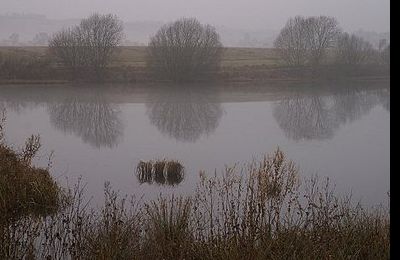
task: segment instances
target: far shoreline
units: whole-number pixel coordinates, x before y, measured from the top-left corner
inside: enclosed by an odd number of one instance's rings
[[[356,66],[333,64],[321,65],[317,67],[310,66],[294,67],[286,66],[277,53],[274,48],[253,48],[225,47],[220,69],[217,73],[210,73],[210,80],[195,81],[192,83],[223,84],[243,84],[287,82],[333,81],[340,80],[363,80],[390,79],[390,65],[369,64]],[[74,79],[68,70],[64,68],[48,54],[48,47],[43,46],[39,47],[30,46],[12,47],[0,46],[0,54],[7,53],[24,56],[35,55],[47,60],[47,64],[42,67],[34,65],[29,67],[32,71],[18,71],[18,76],[0,76],[0,85],[22,84],[29,85],[60,84],[91,84],[95,83],[106,84],[169,84],[174,82],[157,81],[147,72],[145,63],[146,51],[146,46],[124,46],[118,47],[111,63],[105,72],[104,78],[100,81],[84,75],[78,79]]]

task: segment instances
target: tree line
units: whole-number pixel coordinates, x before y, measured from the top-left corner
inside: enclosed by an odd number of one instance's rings
[[[320,65],[328,63],[344,64],[349,65],[359,65],[369,63],[390,63],[390,45],[383,41],[381,41],[379,50],[375,50],[371,43],[358,36],[342,31],[336,18],[324,16],[315,16],[309,17],[297,16],[288,20],[285,26],[281,30],[278,36],[274,42],[274,46],[286,64],[292,66]]]
[[[297,16],[289,19],[282,29],[274,42],[274,48],[287,66],[319,66],[332,63],[337,64],[358,65],[370,63],[390,64],[390,44],[382,41],[378,50],[374,49],[372,45],[360,37],[342,31],[336,18],[325,16],[313,16],[309,17]],[[182,18],[174,22],[162,26],[150,39],[147,50],[146,61],[147,68],[154,78],[169,80],[176,82],[207,78],[216,73],[220,67],[223,49],[219,34],[213,26],[206,24],[202,24],[194,18]],[[58,60],[62,64],[76,76],[91,74],[98,78],[102,77],[123,37],[123,23],[117,16],[109,14],[94,14],[82,20],[78,26],[61,30],[52,36],[49,41],[50,51]]]

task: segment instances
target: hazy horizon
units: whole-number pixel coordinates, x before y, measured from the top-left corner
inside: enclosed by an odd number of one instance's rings
[[[224,27],[248,30],[280,30],[289,18],[298,15],[308,16],[319,15],[326,15],[336,17],[342,29],[349,32],[361,30],[380,32],[390,32],[390,0],[335,0],[320,1],[316,0],[299,0],[295,2],[287,0],[277,1],[254,0],[242,1],[235,1],[221,0],[217,2],[210,0],[197,1],[189,0],[173,0],[167,1],[153,0],[137,3],[136,1],[122,0],[107,1],[103,0],[92,1],[88,0],[42,0],[38,1],[30,0],[2,0],[2,14],[33,14],[44,15],[50,19],[80,19],[89,15],[94,12],[115,14],[126,22],[148,21],[163,22],[168,22],[181,17],[196,17],[202,22]]]

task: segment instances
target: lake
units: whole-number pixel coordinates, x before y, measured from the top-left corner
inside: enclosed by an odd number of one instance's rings
[[[239,169],[254,160],[279,148],[300,167],[300,174],[305,177],[317,174],[322,177],[328,177],[336,186],[336,191],[353,194],[353,198],[369,205],[387,202],[390,183],[390,85],[388,81],[320,83],[268,83],[257,85],[206,86],[199,84],[191,86],[152,85],[146,86],[129,86],[125,85],[107,86],[33,85],[25,86],[14,85],[0,86],[0,109],[5,108],[6,112],[5,136],[8,143],[15,147],[22,147],[26,138],[33,134],[40,134],[42,147],[35,161],[37,166],[48,166],[50,157],[52,175],[61,183],[75,183],[80,176],[87,185],[87,193],[96,201],[102,202],[104,182],[109,181],[113,188],[124,194],[154,198],[161,193],[191,194],[194,190],[201,170],[211,175],[215,173],[220,174],[226,167],[235,165]],[[142,183],[136,176],[135,169],[140,160],[164,159],[179,160],[185,168],[185,177],[174,185]]]

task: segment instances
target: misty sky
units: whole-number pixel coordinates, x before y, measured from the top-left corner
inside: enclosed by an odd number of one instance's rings
[[[360,29],[382,32],[390,31],[390,0],[239,0],[147,0],[143,1],[133,0],[0,0],[0,14],[25,13],[43,14],[50,18],[81,18],[95,12],[116,14],[125,21],[170,21],[180,17],[197,17],[200,21],[216,25],[223,25],[236,28],[260,30],[258,29],[280,29],[289,17],[297,15],[324,15],[335,16],[344,30],[353,31]]]

